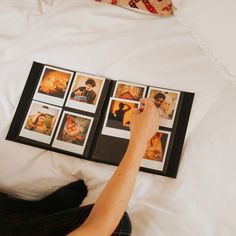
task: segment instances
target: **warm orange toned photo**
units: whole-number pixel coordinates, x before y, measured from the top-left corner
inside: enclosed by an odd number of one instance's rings
[[[43,75],[41,82],[39,86],[38,92],[44,94],[60,98],[63,98],[65,94],[69,81],[71,77],[71,73],[67,73],[59,70],[46,68]]]
[[[99,95],[101,91],[102,87],[104,81],[96,78],[83,75],[77,75],[75,82],[73,86],[71,96],[70,94],[70,99],[78,102],[89,103],[87,104],[95,105],[98,99],[99,99]]]
[[[132,109],[138,107],[138,104],[121,100],[112,100],[110,107],[108,118],[107,126],[110,127],[122,129],[129,130],[129,126],[132,114]]]
[[[119,83],[116,88],[114,97],[117,98],[126,99],[130,100],[139,101],[139,99],[143,97],[144,95],[145,88],[140,86],[133,85],[124,83]]]
[[[51,135],[53,129],[55,124],[55,121],[58,115],[58,110],[55,109],[50,107],[44,106],[34,103],[28,115],[24,128],[28,130],[47,135]]]
[[[66,114],[63,120],[61,128],[57,138],[59,140],[66,142],[83,146],[85,140],[87,135],[87,133],[91,120],[79,116],[75,116],[67,114]]]
[[[172,120],[177,103],[177,98],[178,94],[174,92],[171,92],[163,90],[152,89],[150,92],[149,97],[154,99],[156,105],[160,111],[160,117],[164,119]]]
[[[148,142],[146,151],[144,156],[144,160],[145,159],[162,162],[167,139],[167,134],[159,132],[155,133],[149,142]]]

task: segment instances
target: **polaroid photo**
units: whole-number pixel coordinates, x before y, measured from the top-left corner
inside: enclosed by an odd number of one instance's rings
[[[64,111],[55,137],[52,146],[56,148],[83,155],[84,149],[85,149],[88,138],[93,121],[93,119],[94,118],[75,113]]]
[[[121,99],[114,98],[110,98],[110,99],[102,131],[102,134],[117,137],[128,139],[130,138],[130,131],[129,126],[133,108],[138,108],[140,104],[140,102],[133,101]]]
[[[169,90],[155,87],[150,87],[148,93],[147,97],[149,98],[153,98],[158,109],[160,113],[160,126],[162,126],[172,128],[174,121],[176,112],[178,105],[180,95],[180,91]]]
[[[168,147],[171,133],[167,131],[159,130],[156,132],[148,143],[147,148],[144,155],[141,165],[141,167],[162,171],[164,167],[165,164]]]
[[[105,78],[95,76],[86,74],[78,73],[77,72],[71,89],[65,106],[70,107],[79,110],[87,111],[88,112],[95,113],[98,104],[102,91],[105,82]]]
[[[19,136],[34,140],[40,142],[49,144],[52,138],[59,117],[61,112],[61,108],[46,104],[40,102],[32,101],[31,105],[21,130]]]
[[[73,77],[73,72],[48,66],[44,66],[36,91],[34,95],[33,99],[51,104],[59,106],[63,106],[69,87]]]
[[[138,84],[125,82],[119,81],[117,81],[116,85],[114,90],[113,97],[121,99],[131,100],[134,101],[138,101],[145,96],[146,92],[147,86],[142,85]]]

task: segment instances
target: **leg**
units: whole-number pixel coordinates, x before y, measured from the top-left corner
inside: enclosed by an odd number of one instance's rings
[[[32,220],[28,219],[17,223],[17,219],[8,218],[4,218],[2,222],[0,220],[0,235],[6,236],[8,235],[29,236],[33,235],[34,236],[52,236],[50,235],[64,236],[78,227],[86,220],[93,206],[92,204],[87,206],[79,207],[55,213],[55,214],[48,215]],[[125,213],[116,229],[112,235],[113,236],[127,236],[131,235],[131,224],[127,213]]]
[[[13,235],[22,236],[50,236],[55,235],[60,236],[64,236],[79,226],[85,221],[89,214],[91,210],[93,205],[88,206],[73,208],[48,215],[40,216],[32,219],[30,215],[25,214],[25,219],[21,218],[8,216],[0,220],[0,235],[3,236]]]
[[[36,213],[44,213],[49,214],[66,209],[79,206],[87,194],[87,188],[82,180],[78,180],[60,188],[53,193],[38,201],[28,201],[7,196],[5,200],[6,210],[6,214],[14,214],[31,213],[35,214]]]

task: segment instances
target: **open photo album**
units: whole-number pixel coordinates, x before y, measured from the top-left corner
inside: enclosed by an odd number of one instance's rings
[[[189,92],[176,90],[133,83],[122,81],[117,81],[97,76],[91,74],[83,73],[35,62],[34,61],[23,92],[17,108],[8,133],[6,139],[34,146],[93,161],[116,165],[120,163],[128,145],[130,134],[129,126],[133,108],[140,108],[140,104],[139,99],[145,97],[152,98],[155,103],[160,114],[160,124],[158,129],[158,123],[155,133],[149,142],[141,164],[140,170],[151,173],[172,177],[176,177],[193,100],[194,94]]]

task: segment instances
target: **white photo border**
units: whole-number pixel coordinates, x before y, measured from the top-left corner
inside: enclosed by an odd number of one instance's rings
[[[63,150],[78,154],[83,155],[85,149],[89,136],[94,119],[93,117],[82,115],[80,114],[67,111],[63,111],[59,125],[55,136],[52,145],[52,147]],[[85,140],[82,146],[76,144],[70,143],[63,141],[57,139],[58,136],[61,128],[62,123],[64,119],[65,115],[68,115],[66,114],[71,115],[78,117],[89,119],[90,121],[89,127],[87,131]]]
[[[148,99],[150,95],[152,90],[157,90],[165,92],[173,93],[177,94],[177,97],[175,106],[173,116],[171,120],[166,119],[162,118],[160,118],[160,124],[158,125],[165,127],[172,128],[174,123],[175,117],[179,103],[179,100],[181,92],[176,90],[172,90],[158,87],[149,87],[147,97]]]
[[[110,109],[112,101],[121,101],[129,103],[133,103],[138,105],[138,109],[140,106],[140,102],[131,100],[120,99],[111,97],[110,98],[106,115],[104,122],[103,127],[101,134],[104,135],[116,137],[120,138],[129,139],[130,139],[130,131],[126,130],[120,130],[122,129],[107,127],[106,125],[108,120],[109,112],[110,114]]]
[[[158,129],[160,130],[156,131],[162,133],[167,134],[167,139],[164,152],[163,154],[163,158],[162,162],[157,161],[153,160],[149,160],[144,158],[142,160],[141,167],[142,167],[154,170],[163,171],[165,165],[167,153],[169,145],[171,133],[170,131],[166,131]]]
[[[87,111],[88,112],[95,113],[101,96],[103,88],[104,88],[105,80],[107,80],[103,77],[93,75],[79,72],[76,72],[74,79],[74,80],[70,89],[65,106],[68,107],[73,108],[77,110]],[[90,104],[76,101],[70,100],[70,99],[74,85],[75,85],[77,78],[79,75],[88,77],[89,78],[98,80],[102,80],[102,84],[96,101],[96,104]]]
[[[51,141],[57,125],[61,112],[62,109],[59,107],[51,105],[36,101],[32,100],[30,107],[28,111],[22,127],[19,136],[21,137],[30,139],[36,141],[48,144],[50,144]],[[37,105],[45,106],[58,110],[58,112],[56,120],[54,124],[53,131],[52,129],[51,135],[48,135],[39,133],[29,130],[25,129],[25,126],[29,115],[34,104],[39,104]]]
[[[50,66],[45,65],[42,72],[38,83],[37,86],[33,99],[36,100],[43,102],[44,102],[59,106],[63,106],[65,100],[71,83],[74,73],[74,72],[63,69],[58,68]],[[54,96],[43,94],[38,92],[39,88],[40,85],[45,73],[46,69],[54,70],[56,71],[63,72],[69,74],[70,74],[70,78],[68,82],[66,90],[63,98],[58,98]]]

